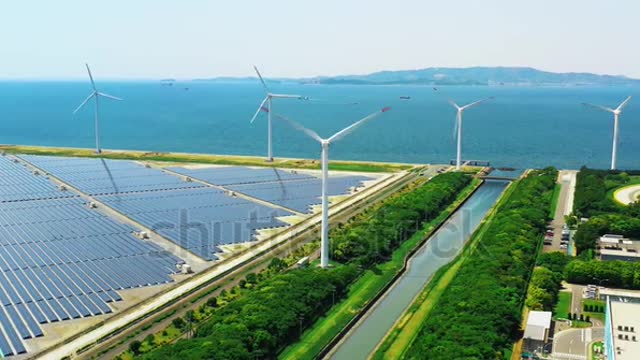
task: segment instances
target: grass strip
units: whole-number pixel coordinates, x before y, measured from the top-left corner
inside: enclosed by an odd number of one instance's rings
[[[318,160],[300,159],[276,159],[272,162],[267,162],[264,158],[247,156],[170,153],[134,151],[124,151],[106,150],[97,155],[93,150],[85,149],[26,146],[8,145],[0,145],[0,151],[11,154],[20,154],[50,156],[95,158],[146,161],[153,161],[175,163],[193,163],[223,165],[248,166],[271,167],[319,170],[321,165]],[[371,172],[395,172],[412,169],[415,165],[405,164],[346,161],[330,161],[329,170],[340,171]]]

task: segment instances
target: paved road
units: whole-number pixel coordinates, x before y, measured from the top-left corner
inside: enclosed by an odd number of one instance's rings
[[[604,328],[588,328],[584,329],[569,329],[556,334],[554,339],[553,350],[553,359],[573,359],[578,360],[587,359],[588,349],[589,346],[593,341],[604,338]]]
[[[560,249],[561,241],[561,234],[565,223],[564,218],[565,215],[569,215],[572,211],[577,171],[572,171],[564,170],[559,172],[557,182],[561,185],[561,189],[554,218],[551,224],[553,228],[554,234],[552,245],[544,247],[543,251],[546,252],[561,251],[566,253],[566,249]]]
[[[581,312],[582,314],[582,297],[584,286],[580,285],[572,284],[564,284],[564,286],[572,291],[572,297],[571,312],[580,314]]]

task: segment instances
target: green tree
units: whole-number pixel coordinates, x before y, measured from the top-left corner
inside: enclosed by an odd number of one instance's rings
[[[154,334],[150,334],[145,338],[145,342],[150,345],[153,346],[155,342],[155,338]]]
[[[247,273],[246,279],[245,277],[246,282],[253,285],[257,284],[258,280],[258,278],[256,274],[254,273],[249,273],[248,275]]]
[[[218,299],[214,296],[212,297],[211,297],[207,300],[206,305],[212,308],[217,308],[218,306]]]
[[[129,349],[134,355],[138,355],[140,354],[141,342],[137,340],[133,340],[129,345]]]
[[[181,317],[177,317],[172,320],[172,322],[173,326],[178,329],[182,330],[185,324],[185,322],[183,318]]]

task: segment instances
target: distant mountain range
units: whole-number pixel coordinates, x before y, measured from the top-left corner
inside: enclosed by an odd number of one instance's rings
[[[383,71],[362,75],[323,76],[309,78],[287,78],[269,79],[268,82],[289,82],[307,84],[397,85],[407,84],[426,85],[566,85],[640,85],[640,80],[618,75],[601,75],[589,73],[558,73],[543,71],[528,67],[479,67],[457,68],[438,68],[434,67],[415,70]],[[253,77],[234,78],[228,77],[207,79],[195,79],[195,81],[207,81],[239,83],[258,80]]]

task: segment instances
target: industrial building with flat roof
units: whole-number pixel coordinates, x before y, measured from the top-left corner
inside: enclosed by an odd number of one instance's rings
[[[640,261],[640,241],[632,239],[625,238],[621,235],[609,234],[605,234],[598,239],[598,246],[601,260],[608,261],[618,260],[634,262]]]
[[[613,301],[608,297],[605,326],[605,353],[608,360],[635,360],[640,359],[640,334],[637,333],[640,329],[640,303],[636,303]]]
[[[552,313],[543,311],[530,311],[528,317],[523,339],[524,339],[524,350],[531,352],[540,351],[548,342],[551,325]]]

